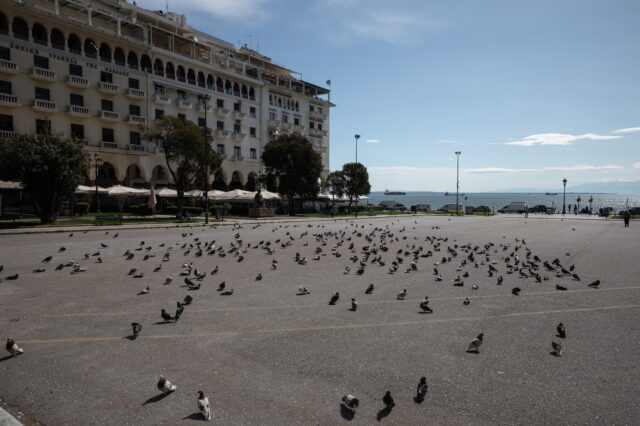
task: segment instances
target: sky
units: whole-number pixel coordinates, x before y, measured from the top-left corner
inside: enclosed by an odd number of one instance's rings
[[[373,189],[454,191],[456,182],[456,151],[460,151],[459,163],[460,190],[470,192],[526,188],[562,189],[562,179],[567,177],[568,187],[589,182],[640,181],[640,2],[636,0],[547,0],[525,1],[503,0],[169,0],[169,10],[186,14],[190,25],[239,46],[246,43],[281,64],[301,73],[303,79],[321,85],[331,79],[331,101],[336,104],[330,119],[330,164],[332,171],[355,159],[355,133],[362,135],[358,143],[358,160],[368,168]],[[167,0],[138,0],[138,5],[152,9],[167,9]]]

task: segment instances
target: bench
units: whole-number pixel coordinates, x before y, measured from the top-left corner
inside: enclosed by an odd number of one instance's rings
[[[108,221],[113,222],[118,222],[119,225],[123,224],[122,223],[122,216],[118,215],[98,215],[100,216],[95,216],[96,223],[100,225],[100,222],[104,222]]]

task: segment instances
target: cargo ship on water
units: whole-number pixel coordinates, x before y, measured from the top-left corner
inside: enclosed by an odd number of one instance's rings
[[[385,189],[384,195],[406,195],[406,192],[398,191],[390,191],[387,189],[386,191]]]

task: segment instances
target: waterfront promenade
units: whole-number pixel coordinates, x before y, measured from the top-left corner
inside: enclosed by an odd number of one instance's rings
[[[1,338],[14,337],[26,354],[0,360],[0,397],[32,418],[47,424],[176,424],[197,421],[196,392],[202,389],[210,398],[215,424],[371,424],[383,406],[381,398],[390,389],[397,404],[383,424],[631,424],[640,417],[635,398],[640,390],[640,360],[635,349],[639,340],[640,290],[637,250],[640,227],[623,228],[622,221],[488,217],[405,216],[333,220],[302,220],[208,227],[93,228],[89,231],[0,235]],[[527,249],[549,263],[556,258],[566,267],[574,265],[580,281],[539,268],[545,282],[508,274],[505,261],[515,249],[522,262]],[[194,268],[207,273],[198,290],[188,290],[180,275],[183,264],[193,262]],[[194,298],[178,322],[161,324],[160,309],[172,310],[188,294]],[[567,331],[562,358],[549,355],[557,323],[564,322]],[[340,398],[350,392],[362,402],[352,421],[340,408]],[[367,260],[362,275],[355,274],[365,250],[375,246],[389,249],[378,252],[386,266]],[[156,379],[162,373],[179,387],[166,398],[157,398]],[[418,406],[412,400],[418,380],[424,374],[430,386],[426,402]],[[459,270],[467,245],[490,248]],[[197,244],[213,241],[227,253],[197,256]],[[464,352],[470,340],[482,331],[486,335],[479,355]],[[416,258],[416,270],[405,272],[420,245],[434,256]],[[419,314],[418,303],[428,294],[434,314]],[[144,325],[138,340],[127,340],[133,320]],[[57,265],[73,261],[87,270],[73,274],[71,266],[55,272]],[[222,297],[217,289],[223,280],[235,293]],[[453,286],[453,279],[467,271],[464,287]],[[396,256],[404,260],[393,275],[388,270]],[[295,296],[300,284],[311,290],[308,296]],[[499,273],[489,278],[488,265],[494,261]],[[357,312],[349,311],[352,296],[360,302]],[[341,297],[334,307],[327,302],[336,291]],[[435,261],[444,281],[434,280]],[[602,281],[599,290],[587,286],[595,279]],[[396,294],[406,288],[406,300],[396,300]],[[367,285],[374,284],[374,294],[364,295]],[[522,288],[519,297],[511,294],[514,287]],[[135,267],[141,278],[127,274]],[[295,262],[296,252],[308,261]],[[135,255],[130,261],[124,255],[128,250]],[[151,293],[137,296],[148,285]],[[505,277],[502,285],[497,285],[497,275]],[[230,243],[241,249],[236,257]],[[167,276],[173,276],[173,283],[164,285]],[[18,280],[5,279],[18,272]]]

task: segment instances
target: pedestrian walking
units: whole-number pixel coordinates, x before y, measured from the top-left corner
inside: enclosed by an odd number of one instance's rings
[[[630,221],[631,215],[629,210],[625,210],[622,216],[623,216],[624,224],[625,227],[629,227],[629,223]]]

